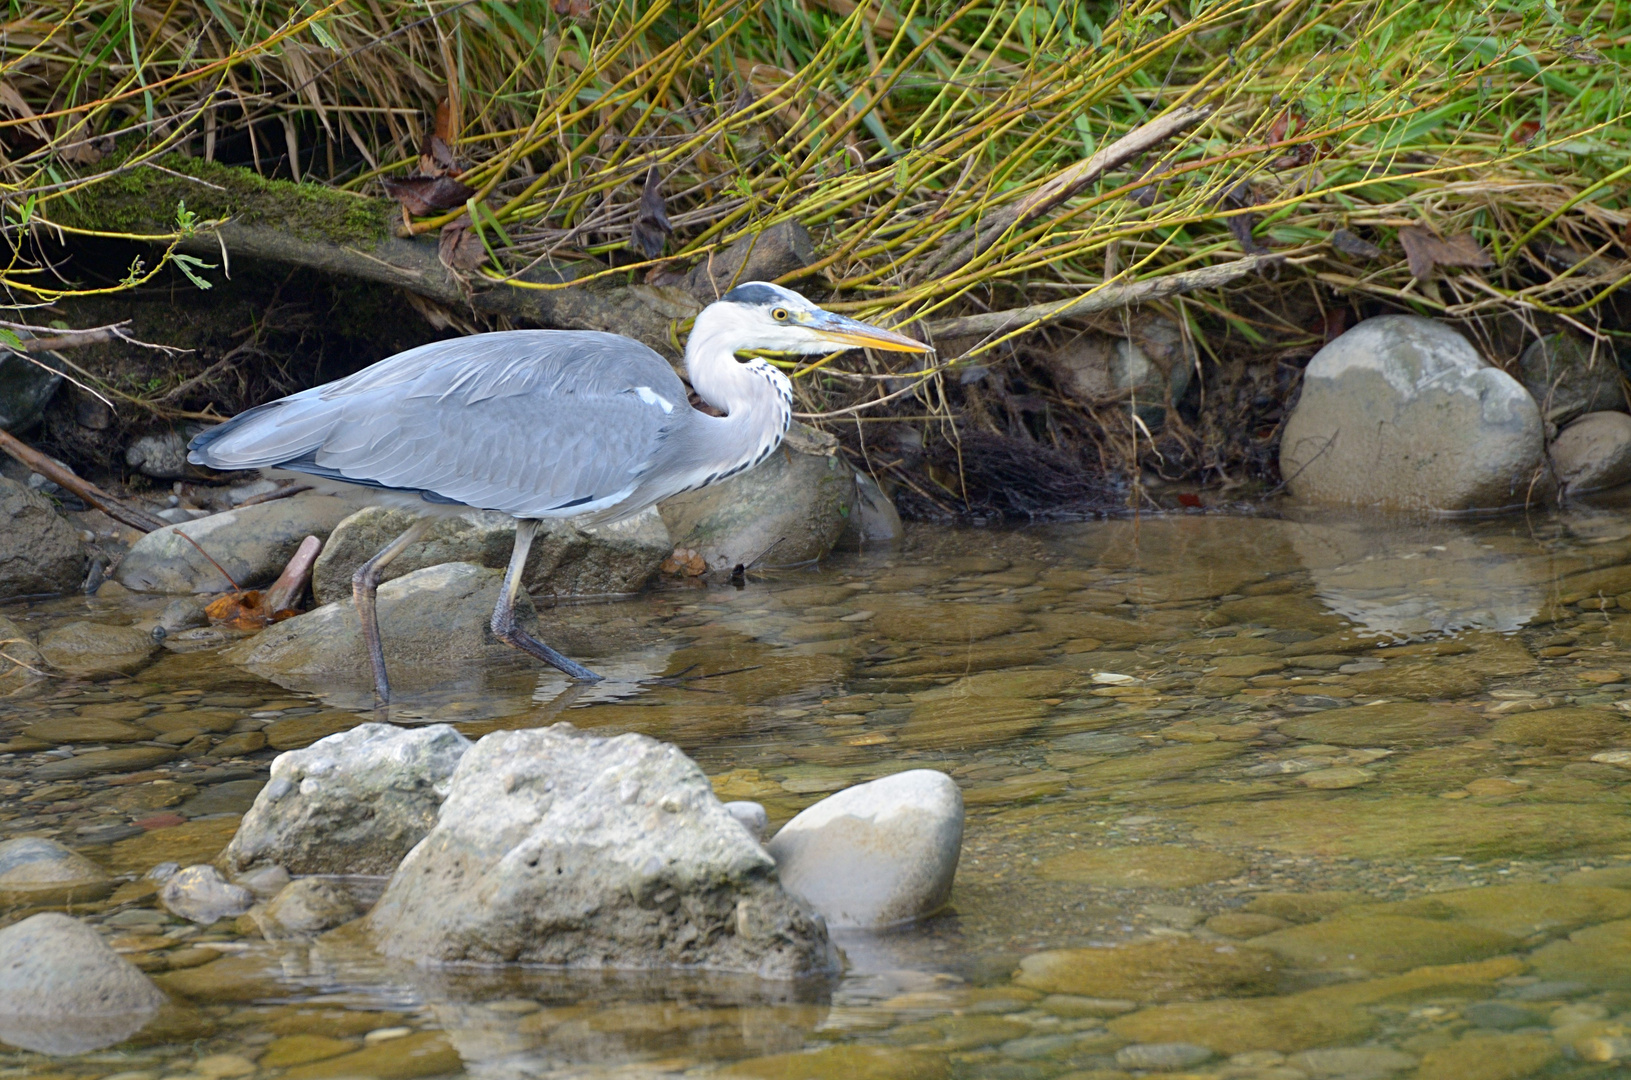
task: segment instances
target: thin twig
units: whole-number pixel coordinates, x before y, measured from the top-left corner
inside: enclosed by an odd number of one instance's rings
[[[166,527],[166,523],[138,508],[125,503],[77,476],[7,432],[0,430],[0,449],[31,469],[122,523],[144,532],[152,532]]]

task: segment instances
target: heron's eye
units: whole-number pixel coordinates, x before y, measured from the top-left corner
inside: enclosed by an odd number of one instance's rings
[[[772,311],[772,317],[777,321],[786,321],[789,317],[789,312],[784,308],[777,308]]]

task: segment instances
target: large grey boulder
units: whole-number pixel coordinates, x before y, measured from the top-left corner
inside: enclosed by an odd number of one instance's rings
[[[1612,488],[1631,481],[1631,416],[1621,412],[1588,412],[1568,424],[1557,436],[1548,451],[1559,482],[1567,493],[1580,494]]]
[[[1526,348],[1518,362],[1520,380],[1540,407],[1544,418],[1555,423],[1562,423],[1582,413],[1623,410],[1627,405],[1615,352],[1611,346],[1601,345],[1595,350],[1570,332],[1560,332],[1540,338]]]
[[[0,843],[0,903],[8,907],[52,905],[97,900],[114,890],[114,882],[98,865],[53,840],[41,837],[17,837]]]
[[[39,421],[63,380],[49,356],[31,358],[9,351],[0,354],[0,430],[16,433],[24,431]]]
[[[605,525],[581,526],[568,521],[545,521],[535,538],[523,574],[523,585],[529,592],[559,595],[600,595],[638,592],[650,582],[672,549],[666,528],[655,510],[650,509],[626,521]],[[515,520],[505,513],[470,511],[433,520],[424,539],[406,549],[386,567],[383,580],[389,581],[426,567],[460,561],[499,570],[507,567],[513,547]],[[370,506],[346,518],[333,531],[313,570],[312,593],[320,604],[351,598],[354,571],[408,528],[416,518],[409,512]]]
[[[676,546],[697,551],[712,571],[730,572],[736,565],[751,565],[763,555],[762,566],[783,566],[808,562],[825,556],[838,543],[856,501],[855,472],[832,451],[836,441],[795,425],[782,445],[761,464],[734,478],[663,501],[658,507]]]
[[[355,509],[355,505],[333,496],[307,494],[239,508],[163,528],[138,539],[116,569],[114,579],[133,591],[176,594],[217,593],[233,589],[222,570],[239,586],[249,588],[267,585],[277,577],[307,535],[326,538],[336,525]]]
[[[80,586],[85,579],[87,558],[79,533],[55,509],[47,498],[12,480],[0,476],[0,600],[19,596],[69,592]]]
[[[148,1023],[168,999],[140,970],[111,949],[97,932],[65,914],[42,913],[0,930],[0,1040],[23,1049],[55,1055],[82,1053],[124,1040]]]
[[[775,980],[832,970],[836,958],[823,923],[780,889],[773,860],[714,795],[706,775],[677,748],[640,735],[594,736],[560,723],[551,728],[490,733],[460,761],[435,827],[404,860],[368,918],[378,946],[388,955],[420,962],[530,963],[609,969],[695,968],[752,973]]]
[[[276,757],[267,782],[219,860],[234,875],[277,864],[293,874],[389,874],[432,827],[456,766],[472,745],[452,727],[442,724],[404,729],[387,724],[367,723]]]
[[[39,651],[45,660],[58,671],[72,675],[130,674],[145,666],[151,657],[161,647],[152,635],[132,627],[116,626],[86,621],[75,621],[53,628],[40,639]]]
[[[1321,349],[1306,367],[1301,396],[1286,424],[1280,451],[1280,469],[1292,494],[1307,501],[1404,510],[1464,511],[1521,505],[1546,491],[1542,419],[1533,398],[1516,380],[1486,363],[1462,336],[1447,326],[1417,316],[1389,315],[1362,322]]]
[[[383,585],[377,592],[377,612],[385,656],[394,680],[410,685],[420,673],[441,671],[465,661],[498,659],[515,655],[514,650],[493,638],[489,625],[502,583],[502,572],[463,563],[446,563],[422,569]],[[350,597],[281,622],[220,652],[223,659],[277,682],[332,689],[332,683],[372,680],[357,614]],[[515,610],[524,625],[533,619],[534,609],[528,596],[518,595]]]
[[[845,789],[809,807],[786,824],[768,844],[784,887],[816,910],[831,926],[874,929],[916,921],[943,908],[950,897],[960,853],[964,814],[959,788],[947,775],[933,770],[912,770]]]

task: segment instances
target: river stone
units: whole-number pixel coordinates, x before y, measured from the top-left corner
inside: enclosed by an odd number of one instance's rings
[[[445,1031],[422,1031],[369,1044],[355,1052],[286,1069],[281,1074],[282,1080],[326,1080],[343,1078],[368,1077],[380,1080],[401,1080],[461,1073],[462,1059]]]
[[[813,439],[794,431],[763,463],[733,478],[665,500],[658,508],[675,545],[696,551],[711,571],[728,573],[737,565],[787,566],[823,558],[837,543],[856,500],[854,473],[839,456],[831,455]]]
[[[433,672],[463,661],[511,658],[516,652],[491,636],[490,621],[502,585],[502,572],[463,563],[447,563],[419,570],[382,586],[377,593],[377,614],[387,663],[395,682],[412,682],[416,672]],[[348,598],[277,623],[253,637],[221,651],[220,657],[267,678],[324,685],[337,680],[355,681],[372,679],[354,603]],[[515,605],[518,621],[530,624],[535,612],[528,596],[520,594]]]
[[[877,928],[915,921],[937,912],[949,901],[960,853],[963,824],[963,800],[956,783],[943,773],[919,768],[848,788],[814,804],[789,821],[767,845],[783,886],[835,927]]]
[[[1631,417],[1621,412],[1592,412],[1579,417],[1561,431],[1548,449],[1554,470],[1567,493],[1582,494],[1616,487],[1631,481]]]
[[[48,663],[57,670],[70,675],[130,674],[142,668],[160,647],[150,635],[130,627],[113,626],[85,621],[74,621],[48,631],[40,640],[39,651]]]
[[[70,716],[63,716],[29,725],[23,732],[26,737],[59,744],[135,742],[150,739],[153,732],[125,722]]]
[[[1621,713],[1603,709],[1569,707],[1502,716],[1496,722],[1490,736],[1497,742],[1521,746],[1540,748],[1550,753],[1580,755],[1622,743],[1631,737],[1631,727]]]
[[[99,866],[55,841],[40,837],[17,837],[0,843],[0,904],[10,907],[23,906],[46,906],[100,899],[113,890],[115,884]]]
[[[1573,932],[1567,940],[1553,941],[1536,950],[1531,956],[1534,973],[1548,979],[1584,981],[1591,985],[1619,989],[1631,989],[1631,918],[1586,927]]]
[[[1402,702],[1389,702],[1378,705],[1355,706],[1319,712],[1281,724],[1277,730],[1294,737],[1312,742],[1354,747],[1425,746],[1480,732],[1486,728],[1488,722],[1478,713],[1460,707]]]
[[[1627,404],[1615,355],[1611,346],[1599,346],[1594,357],[1592,346],[1567,331],[1545,336],[1531,343],[1520,356],[1518,363],[1519,378],[1539,406],[1547,421],[1561,424],[1578,414],[1625,409]]]
[[[1052,950],[1023,957],[1014,981],[1020,985],[1049,993],[1072,994],[1150,1002],[1195,1000],[1224,995],[1244,996],[1263,993],[1272,987],[1280,964],[1273,954],[1256,948],[1175,938],[1096,948]]]
[[[121,1041],[142,1028],[166,1001],[165,996],[136,967],[112,950],[95,930],[62,913],[41,913],[0,930],[0,1040],[23,1049],[57,1055],[82,1053]]]
[[[1472,1032],[1465,1035],[1452,1044],[1427,1050],[1413,1080],[1518,1080],[1534,1075],[1562,1052],[1549,1035],[1537,1034]]]
[[[8,478],[0,477],[0,599],[31,595],[71,592],[82,584],[86,574],[87,556],[78,531],[56,511],[51,502],[43,496]]]
[[[1201,1064],[1213,1056],[1213,1051],[1209,1047],[1183,1042],[1166,1042],[1162,1043],[1137,1043],[1120,1048],[1115,1055],[1117,1065],[1129,1069],[1163,1072],[1178,1070]]]
[[[676,748],[633,733],[605,739],[559,724],[547,729],[496,732],[483,738],[460,761],[435,826],[398,868],[367,920],[383,953],[422,962],[534,963],[593,968],[701,967],[785,979],[832,969],[836,959],[822,923],[789,897],[777,884],[774,860],[716,798],[705,774]]]
[[[36,767],[29,773],[33,779],[54,781],[71,780],[105,773],[138,771],[171,761],[181,755],[178,749],[167,747],[141,746],[83,753]]]
[[[977,604],[936,601],[908,594],[874,596],[866,594],[866,607],[875,614],[868,624],[869,629],[880,636],[911,645],[926,643],[945,644],[965,644],[986,639],[1018,629],[1025,621],[1025,614],[1013,605],[985,603]]]
[[[1271,951],[1298,965],[1319,968],[1356,968],[1374,972],[1402,972],[1412,968],[1477,960],[1518,949],[1522,939],[1509,933],[1462,923],[1399,915],[1342,915],[1319,922],[1290,927],[1252,939],[1252,947]]]
[[[0,696],[12,694],[36,685],[48,677],[47,671],[48,665],[25,630],[19,624],[0,616]]]
[[[222,856],[221,864],[234,876],[262,866],[281,865],[293,874],[389,874],[432,827],[456,767],[472,744],[450,726],[441,724],[404,729],[385,724],[367,723],[321,739],[305,749],[282,753],[272,763],[270,775]]]
[[[918,1080],[946,1080],[953,1074],[944,1054],[911,1049],[857,1045],[836,1045],[814,1050],[752,1058],[730,1064],[713,1075],[747,1080]]]
[[[164,882],[158,894],[161,902],[169,913],[207,927],[221,919],[235,917],[249,910],[254,905],[254,895],[246,888],[227,882],[212,865],[193,865],[170,875]]]
[[[309,877],[289,883],[263,908],[250,911],[266,940],[295,940],[310,937],[349,921],[357,915],[357,905],[350,893],[338,884],[321,878]]]
[[[1305,1051],[1293,1055],[1287,1064],[1321,1080],[1328,1077],[1343,1080],[1380,1080],[1393,1074],[1416,1066],[1419,1060],[1412,1055],[1386,1047],[1343,1047]]]
[[[306,494],[231,510],[160,529],[139,539],[121,561],[113,578],[125,587],[138,592],[181,594],[216,593],[267,585],[278,576],[307,535],[325,538],[356,506],[333,496]]]
[[[1525,503],[1544,460],[1542,417],[1534,400],[1517,380],[1488,364],[1458,332],[1442,324],[1413,315],[1390,315],[1367,319],[1320,349],[1305,369],[1301,394],[1284,428],[1279,467],[1292,494],[1307,501],[1394,509],[1454,511],[1498,508]]]
[[[1236,876],[1245,870],[1245,864],[1239,859],[1209,850],[1174,846],[1147,846],[1086,849],[1067,853],[1045,860],[1040,868],[1041,876],[1048,880],[1075,882],[1111,888],[1185,888]]]
[[[544,521],[531,547],[522,580],[528,592],[563,595],[633,593],[648,584],[672,549],[666,528],[655,509],[649,509],[624,522],[584,527],[565,521]],[[390,581],[427,566],[461,562],[501,570],[507,567],[513,549],[515,519],[503,513],[472,510],[459,515],[434,518],[425,537],[388,564],[383,580]],[[346,518],[335,528],[313,568],[312,591],[319,604],[351,599],[352,577],[358,567],[406,530],[418,516],[402,510],[370,506]]]
[[[871,552],[886,549],[900,543],[904,536],[904,525],[892,500],[869,474],[857,472],[855,476],[856,497],[853,509],[836,544],[837,549],[848,551]]]
[[[124,454],[126,464],[146,476],[157,479],[173,480],[186,476],[188,470],[186,438],[174,429],[145,435],[133,441]]]

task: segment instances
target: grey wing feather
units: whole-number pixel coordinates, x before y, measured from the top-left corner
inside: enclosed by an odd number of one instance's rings
[[[526,517],[566,516],[603,509],[621,501],[653,465],[664,440],[690,413],[683,385],[664,359],[638,342],[612,334],[565,331],[508,331],[434,343],[393,356],[347,378],[251,410],[193,440],[190,461],[222,469],[280,467],[379,487],[426,492],[441,499]]]

